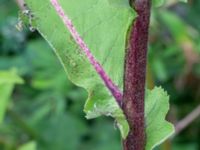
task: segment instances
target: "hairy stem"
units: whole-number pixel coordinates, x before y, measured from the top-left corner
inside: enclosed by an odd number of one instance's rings
[[[138,16],[134,22],[131,31],[129,39],[128,48],[127,53],[126,51],[125,65],[124,86],[124,90],[123,103],[122,107],[128,121],[130,127],[130,131],[128,136],[123,142],[124,150],[145,150],[145,131],[144,108],[144,101],[145,89],[146,69],[147,57],[148,35],[149,24],[150,12],[150,8],[151,4],[150,0],[134,0],[131,4],[137,12]]]
[[[106,73],[103,68],[100,64],[95,58],[92,54],[90,50],[86,44],[83,40],[80,35],[75,28],[72,22],[69,18],[65,13],[61,6],[60,5],[57,0],[51,0],[51,2],[56,11],[64,23],[67,29],[68,29],[75,41],[83,51],[90,62],[91,64],[99,75],[105,84],[106,86],[115,98],[119,105],[121,106],[122,97],[122,93],[121,92],[118,88],[112,81]]]

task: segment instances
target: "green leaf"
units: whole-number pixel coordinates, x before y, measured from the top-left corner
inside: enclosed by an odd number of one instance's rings
[[[190,32],[189,27],[188,28],[184,21],[185,20],[183,20],[176,14],[169,11],[165,11],[165,9],[162,14],[160,14],[161,21],[164,23],[172,35],[175,41],[180,44],[183,43],[185,43],[190,42],[190,38],[188,37],[190,37],[188,33]]]
[[[0,71],[0,105],[1,103],[0,108],[0,124],[3,120],[4,116],[8,103],[9,100],[12,93],[12,92],[14,85],[15,84],[19,84],[23,83],[22,79],[16,74],[16,70],[11,70],[9,71]]]
[[[154,6],[158,7],[164,4],[165,0],[154,0],[152,1],[153,5]]]
[[[146,98],[145,103],[145,109],[146,127],[147,141],[145,150],[152,150],[153,148],[161,143],[174,133],[174,126],[170,123],[165,120],[166,115],[169,109],[169,97],[167,93],[161,88],[160,87],[156,87],[152,90],[147,90]]]
[[[18,150],[36,150],[36,142],[35,141],[31,141],[29,142],[24,144],[17,149]]]
[[[59,0],[59,2],[66,13],[72,21],[78,31],[90,49],[95,58],[100,62],[106,72],[112,80],[122,91],[123,87],[123,74],[125,50],[127,31],[136,15],[136,14],[129,5],[128,0],[79,0]],[[84,109],[87,118],[94,118],[103,115],[111,116],[117,119],[123,138],[125,138],[128,133],[129,129],[127,122],[125,119],[124,115],[116,102],[88,60],[76,44],[60,18],[51,4],[49,0],[38,1],[26,0],[29,7],[35,16],[34,24],[36,23],[38,30],[53,48],[65,69],[70,80],[77,85],[86,89],[88,93],[88,98]]]

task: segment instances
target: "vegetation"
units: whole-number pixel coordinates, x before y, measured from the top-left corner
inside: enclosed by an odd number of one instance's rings
[[[118,122],[113,124],[113,119],[103,117],[93,120],[86,120],[82,111],[87,94],[85,90],[74,85],[67,79],[64,71],[57,58],[51,48],[40,36],[37,31],[32,33],[27,29],[22,31],[18,31],[21,27],[21,23],[17,15],[18,9],[14,1],[10,1],[0,0],[0,26],[1,30],[0,35],[0,70],[0,87],[1,91],[0,96],[0,100],[5,102],[4,107],[0,107],[0,115],[5,115],[0,126],[0,149],[6,150],[13,149],[24,149],[30,150],[41,149],[64,150],[85,149],[114,150],[121,149],[120,137],[114,128],[120,126],[122,137],[126,137],[128,133],[129,128],[126,121],[121,114],[120,108],[114,100],[109,98],[106,90],[100,96],[103,103],[97,99],[99,95],[96,95],[96,105],[99,109],[94,109],[94,103],[88,100],[84,109],[88,118],[93,118],[103,114],[114,117]],[[200,97],[199,90],[199,83],[200,65],[199,61],[200,47],[198,12],[200,8],[199,2],[196,0],[188,4],[180,3],[171,3],[152,10],[152,16],[150,28],[150,40],[148,56],[147,87],[151,89],[156,85],[164,87],[170,96],[171,109],[167,119],[175,124],[178,123],[177,134],[173,139],[161,145],[160,149],[181,149],[195,150],[199,148],[198,135],[199,131],[198,127],[199,123],[198,119],[182,132],[182,128],[179,121],[194,109],[198,105]],[[50,21],[45,22],[42,18],[52,19],[52,17],[47,17],[45,10],[49,10],[49,6],[36,7],[42,11],[33,10],[36,3],[31,5],[33,11],[33,15],[41,18],[24,18],[23,21],[31,23],[30,27],[32,31],[40,23],[39,30],[46,35],[47,40],[57,47],[62,47],[68,48],[64,54],[62,51],[57,51],[57,55],[64,61],[64,66],[72,69],[67,73],[72,81],[89,89],[96,84],[102,84],[94,72],[87,68],[88,64],[84,59],[78,59],[81,63],[77,64],[77,56],[84,57],[76,51],[77,47],[73,42],[72,38],[67,38],[65,43],[66,30],[64,26],[60,28],[62,24],[55,12],[55,22],[59,22],[58,26]],[[153,109],[156,116],[161,108],[166,109],[157,120],[164,118],[169,105],[164,103],[168,101],[166,93],[160,88],[155,88],[153,91],[147,90],[146,103],[146,107],[151,106],[147,99],[154,100],[159,109]],[[122,75],[119,69],[119,73],[113,72],[109,72],[112,78],[118,75],[115,80],[120,89],[122,88]],[[146,108],[146,120],[151,122],[155,116],[147,112],[153,108]],[[93,85],[83,80],[85,74],[90,76],[91,80],[95,81]],[[159,121],[154,121],[153,134],[147,133],[147,137],[155,134],[156,127],[159,127]],[[49,33],[52,24],[55,29],[63,29],[58,32],[53,31]],[[116,70],[121,63],[114,63],[110,65]],[[93,91],[104,91],[104,85],[102,85]],[[171,134],[172,130],[167,131],[167,126],[163,125],[167,135]],[[85,73],[77,73],[79,68],[84,69]],[[116,47],[123,45],[123,38],[121,43],[118,41]],[[148,150],[160,141],[154,141]],[[102,50],[105,50],[106,44],[102,42]],[[107,105],[107,100],[111,101],[110,105]],[[124,32],[119,37],[124,38]],[[11,95],[12,88],[15,84],[15,87]],[[92,32],[89,28],[90,34],[97,34]],[[124,14],[129,13],[124,9]],[[79,22],[74,21],[79,27]],[[108,35],[111,40],[113,35]],[[148,138],[147,143],[153,138]],[[126,18],[126,14],[120,17]],[[90,43],[96,43],[95,39]],[[114,9],[111,16],[115,13]],[[81,26],[77,29],[82,30]],[[92,72],[91,77],[88,73]],[[76,54],[72,53],[74,49]],[[112,55],[117,56],[114,52]],[[68,61],[65,57],[69,57]],[[87,63],[84,67],[83,63]],[[109,71],[109,63],[107,67]],[[62,32],[63,36],[59,34]]]

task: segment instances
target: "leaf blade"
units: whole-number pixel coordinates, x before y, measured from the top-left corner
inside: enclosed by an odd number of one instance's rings
[[[160,87],[156,87],[152,90],[147,90],[146,98],[145,102],[145,106],[146,124],[147,141],[146,146],[146,150],[151,150],[155,147],[161,143],[174,133],[174,127],[172,124],[165,120],[165,118],[169,109],[169,97],[167,93],[161,88]]]
[[[15,84],[22,84],[23,82],[23,80],[16,74],[16,70],[11,70],[9,71],[0,71],[0,104],[1,102],[0,109],[0,123],[2,123],[8,104],[13,89]]]
[[[72,21],[74,25],[95,57],[100,63],[113,82],[122,90],[123,88],[123,73],[126,38],[127,31],[133,20],[136,15],[135,13],[129,5],[127,0],[126,1],[122,0],[115,1],[107,0],[96,0],[98,1],[88,0],[85,1],[79,0],[75,2],[72,0],[67,1],[59,0],[61,5]],[[26,0],[27,4],[34,13],[36,18],[35,20],[38,30],[53,48],[59,58],[67,73],[70,80],[77,85],[86,89],[88,93],[88,98],[86,102],[84,110],[87,114],[87,118],[93,118],[102,115],[108,115],[116,118],[124,131],[121,131],[123,137],[125,137],[128,131],[128,125],[122,112],[118,105],[98,75],[90,64],[88,60],[72,39],[71,36],[58,16],[48,0],[44,0],[39,3],[35,1]],[[54,29],[60,29],[55,31]]]

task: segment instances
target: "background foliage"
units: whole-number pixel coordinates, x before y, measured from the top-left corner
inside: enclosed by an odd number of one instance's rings
[[[67,79],[63,69],[53,52],[46,42],[41,38],[37,32],[30,32],[28,28],[20,32],[14,27],[18,21],[18,8],[14,0],[0,0],[0,70],[9,71],[15,68],[19,76],[24,79],[24,84],[20,85],[16,85],[8,103],[3,121],[0,125],[0,150],[56,150],[94,150],[120,150],[120,135],[115,129],[115,124],[112,119],[102,117],[94,120],[87,120],[84,118],[83,107],[84,102],[87,96],[84,90],[75,86]],[[199,18],[200,6],[200,1],[194,0],[188,4],[180,3],[176,4],[170,3],[158,9],[153,9],[151,28],[148,73],[148,86],[161,85],[167,90],[170,96],[171,108],[168,118],[174,123],[181,119],[196,107],[200,102],[200,63],[199,59],[200,55],[200,22]],[[200,149],[200,119],[198,119],[176,137],[162,145],[159,149],[168,150],[196,150]],[[2,100],[3,96],[0,92],[0,103]]]

